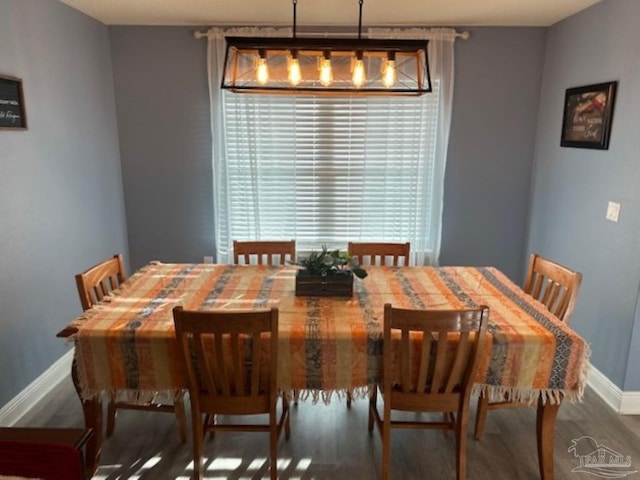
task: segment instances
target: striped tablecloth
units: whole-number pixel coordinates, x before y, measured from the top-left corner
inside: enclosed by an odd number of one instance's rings
[[[363,280],[356,279],[352,298],[295,297],[295,267],[283,267],[153,263],[136,272],[119,291],[71,323],[79,329],[75,336],[77,371],[83,398],[90,399],[105,392],[143,398],[159,391],[170,395],[186,387],[174,336],[172,310],[177,304],[189,309],[259,309],[277,306],[279,310],[279,383],[282,390],[303,389],[328,401],[333,393],[349,390],[356,396],[365,395],[367,390],[380,377],[383,309],[385,303],[404,308],[457,308],[487,305],[491,309],[489,331],[493,337],[476,379],[477,387],[492,395],[503,395],[523,401],[558,400],[560,395],[572,401],[581,399],[589,366],[586,342],[496,269],[488,267],[367,267],[370,276]]]

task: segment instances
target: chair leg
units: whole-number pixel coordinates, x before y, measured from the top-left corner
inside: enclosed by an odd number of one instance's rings
[[[107,438],[111,437],[113,433],[115,426],[115,421],[117,412],[117,408],[114,400],[110,400],[108,404],[107,413],[107,417],[106,434]]]
[[[206,427],[211,426],[215,426],[217,422],[217,418],[215,414],[205,414],[203,423],[203,436],[207,434],[208,431],[210,438],[214,438],[215,434],[215,430],[214,429],[210,429],[210,430]]]
[[[369,409],[368,424],[368,428],[369,432],[373,432],[374,422],[374,416],[373,409],[377,409],[377,386],[374,386],[374,390],[371,393],[369,399]]]
[[[477,409],[476,418],[474,438],[479,440],[483,433],[486,421],[489,405],[489,398],[485,393],[481,393],[478,399],[478,405]]]
[[[194,472],[194,480],[200,480],[204,469],[203,453],[204,447],[204,425],[202,421],[202,416],[199,411],[200,410],[194,408],[192,403],[192,432],[193,450]]]
[[[179,433],[182,443],[186,443],[186,416],[184,404],[184,396],[181,392],[174,401],[174,408],[178,427]]]
[[[277,418],[276,417],[275,406],[272,406],[272,410],[269,415],[270,423],[269,433],[270,441],[270,476],[271,480],[277,480],[277,454],[278,432]]]
[[[384,407],[384,415],[382,423],[382,471],[381,480],[388,480],[390,467],[390,443],[391,421],[391,411],[388,397],[385,398]]]
[[[282,399],[283,404],[282,409],[283,407],[283,415],[286,415],[285,420],[285,438],[288,440],[290,437],[290,406],[289,402],[284,395]]]
[[[390,423],[386,417],[383,421],[382,434],[382,465],[381,480],[389,480],[390,458]]]
[[[347,391],[346,399],[347,407],[348,408],[350,409],[351,408],[352,400],[352,396],[350,391]]]
[[[468,418],[468,404],[465,408],[464,403],[457,416],[455,427],[456,447],[456,480],[466,480],[466,464],[467,442]]]

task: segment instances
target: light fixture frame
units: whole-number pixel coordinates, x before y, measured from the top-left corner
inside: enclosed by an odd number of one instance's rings
[[[428,57],[428,40],[406,39],[301,38],[265,37],[243,37],[227,36],[226,41],[226,49],[221,88],[240,93],[265,93],[328,94],[393,95],[421,95],[432,91]],[[416,64],[415,88],[378,86],[367,81],[363,87],[336,85],[329,86],[300,84],[296,86],[290,85],[260,85],[249,82],[242,83],[237,80],[238,59],[239,55],[257,56],[259,51],[266,51],[268,56],[274,52],[283,56],[292,51],[297,51],[299,56],[307,55],[321,58],[328,50],[333,58],[336,52],[351,52],[355,56],[357,52],[362,52],[365,58],[373,56],[387,57],[391,51],[397,58],[414,56]]]
[[[226,47],[221,87],[237,93],[283,93],[385,95],[421,95],[432,91],[428,57],[428,40],[396,39],[362,39],[362,12],[364,0],[359,0],[358,39],[344,38],[300,38],[296,37],[297,11],[297,0],[292,0],[293,10],[293,38],[269,37],[225,37]],[[277,83],[267,84],[258,80],[252,80],[251,66],[257,64],[258,57],[268,64],[268,54],[288,58],[287,65],[293,57],[300,66],[299,56],[307,56],[318,64],[321,58],[329,59],[335,53],[364,63],[364,68],[376,58],[383,58],[381,65],[387,60],[402,58],[403,74],[406,79],[396,87],[386,85],[379,75],[368,79],[369,73],[365,73],[364,85],[355,85],[355,76],[350,83],[344,79],[326,86],[317,76],[306,81],[302,78],[295,82],[288,73],[289,84],[284,83],[281,76]],[[394,62],[395,74],[398,75],[398,62]],[[405,64],[409,64],[412,69],[407,69]],[[344,71],[346,65],[340,65]]]

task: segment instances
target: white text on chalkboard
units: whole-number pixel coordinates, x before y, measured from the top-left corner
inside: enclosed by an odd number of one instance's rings
[[[17,123],[20,119],[20,115],[14,113],[10,111],[1,111],[0,109],[0,119],[6,119],[10,121],[12,122],[10,123]]]

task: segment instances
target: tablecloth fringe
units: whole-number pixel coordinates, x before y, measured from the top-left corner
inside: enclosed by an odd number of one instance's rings
[[[315,389],[287,390],[281,393],[291,402],[295,399],[295,393],[297,392],[299,401],[306,401],[311,400],[312,404],[316,404],[320,401],[326,405],[329,405],[334,397],[339,401],[346,401],[347,397],[347,393],[350,393],[352,400],[364,399],[368,399],[370,392],[374,385],[372,385],[347,389],[341,389],[319,390]]]
[[[585,341],[584,345],[584,349],[582,357],[581,366],[579,374],[579,378],[578,397],[577,399],[581,401],[584,394],[585,389],[591,369],[591,365],[590,360],[591,352],[589,344]]]
[[[563,401],[567,401],[574,403],[581,400],[584,393],[584,386],[582,386],[576,391],[569,391],[562,389],[525,389],[521,387],[510,387],[486,385],[474,385],[472,393],[477,395],[482,394],[488,397],[490,402],[497,402],[504,401],[521,403],[531,405],[536,405],[540,399],[544,403],[557,404]]]
[[[83,388],[81,383],[82,400],[93,400],[105,398],[112,401],[141,405],[153,403],[160,404],[170,404],[174,402],[176,398],[185,394],[187,390],[176,389],[156,391],[150,390],[137,390],[129,389],[125,390],[115,389],[106,391],[104,390],[90,390]]]
[[[474,385],[472,393],[477,395],[481,394],[488,397],[490,402],[516,402],[535,406],[540,398],[544,404],[549,401],[553,404],[559,403],[562,400],[564,392],[562,390],[548,389],[543,390],[537,389],[527,389],[512,387],[485,385]]]
[[[106,391],[104,390],[91,390],[84,388],[81,383],[82,400],[93,400],[103,398],[116,401],[142,405],[152,403],[172,403],[181,394],[185,394],[188,390],[168,390],[154,391],[150,390],[116,389]],[[335,397],[340,401],[346,401],[347,397],[347,392],[350,392],[352,400],[365,399],[369,399],[369,393],[374,386],[367,386],[348,389],[318,390],[305,389],[296,391],[299,393],[298,398],[301,402],[311,400],[313,405],[321,401],[328,406]],[[281,392],[289,401],[293,401],[295,396],[294,390],[287,390]]]
[[[564,401],[568,401],[572,403],[581,402],[584,395],[588,377],[591,369],[590,358],[591,353],[589,345],[585,343],[584,349],[581,353],[582,358],[580,363],[581,367],[578,373],[578,382],[577,389],[573,390],[557,389],[527,389],[520,387],[510,387],[482,384],[476,384],[473,388],[473,394],[479,394],[488,395],[490,401],[503,401],[524,403],[535,406],[540,398],[544,405],[547,401],[554,404]]]
[[[511,401],[535,406],[540,398],[543,404],[549,403],[556,404],[562,401],[569,401],[573,403],[581,400],[584,392],[584,386],[577,391],[567,391],[560,389],[524,389],[516,387],[509,387],[485,385],[474,385],[473,394],[477,395],[481,393],[489,396],[490,401]],[[81,386],[83,400],[92,400],[100,398],[106,394],[106,399],[136,404],[163,403],[173,403],[178,396],[185,394],[187,390],[164,390],[160,391],[142,390],[89,390]],[[348,391],[351,395],[352,400],[368,399],[374,385],[348,389],[317,390],[313,389],[298,390],[298,400],[303,401],[311,400],[313,405],[320,401],[328,406],[334,398],[340,401],[346,401]],[[293,401],[295,397],[294,389],[281,392],[289,401]]]

